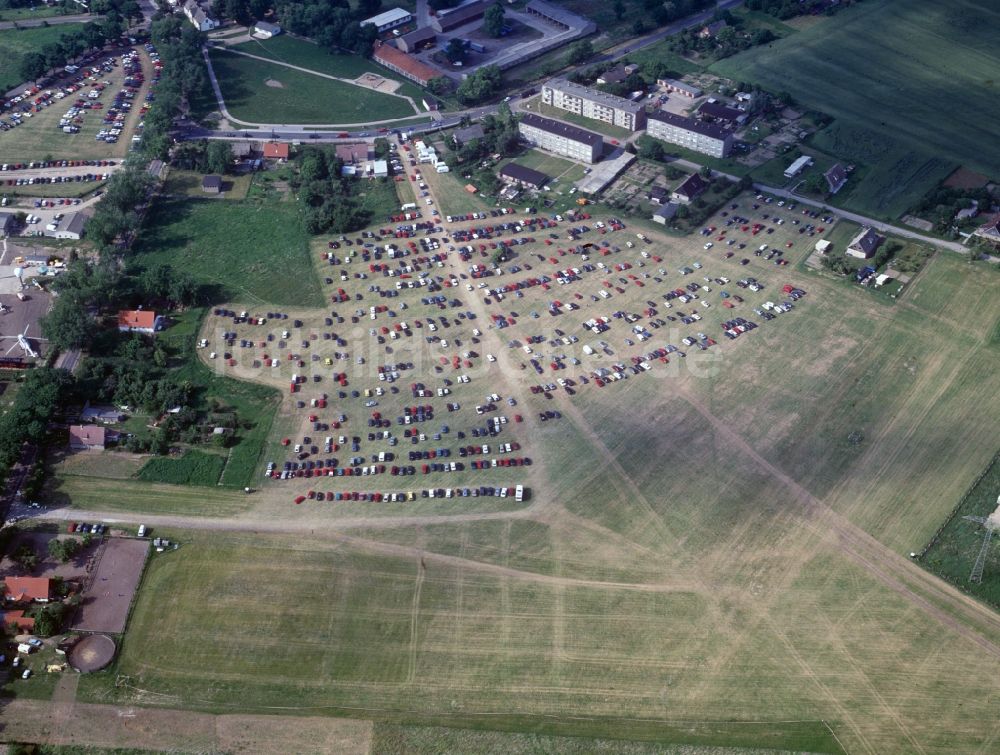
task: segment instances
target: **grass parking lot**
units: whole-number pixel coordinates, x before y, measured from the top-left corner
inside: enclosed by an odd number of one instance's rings
[[[134,99],[135,105],[126,121],[122,134],[115,145],[95,140],[95,136],[102,127],[102,110],[88,110],[78,133],[66,134],[58,126],[60,120],[70,108],[74,100],[71,95],[54,103],[13,129],[0,133],[0,162],[7,162],[55,159],[99,159],[124,157],[127,153],[132,135],[140,118],[139,112],[141,103],[149,90],[152,68],[149,58],[144,52],[140,52],[145,81]],[[107,108],[115,95],[122,87],[125,75],[119,66],[100,80],[111,82],[97,101]]]
[[[420,114],[407,100],[338,81],[316,76],[289,68],[230,53],[219,49],[212,49],[211,60],[228,110],[237,119],[251,123],[324,124],[347,124],[412,117]]]
[[[995,150],[983,150],[1000,107],[995,100],[983,101],[982,88],[1000,65],[995,45],[991,45],[997,10],[974,0],[957,0],[944,7],[932,0],[919,0],[902,5],[885,0],[855,5],[838,14],[835,24],[818,24],[787,39],[755,48],[714,64],[710,70],[741,81],[753,81],[773,91],[787,90],[804,106],[833,115],[844,127],[865,129],[898,144],[897,154],[912,153],[916,165],[934,158],[971,167],[990,175],[1000,175],[1000,158]],[[921,172],[910,165],[902,165],[894,172],[890,163],[879,170],[880,180],[904,186]],[[887,27],[897,30],[889,39],[879,31]]]
[[[998,419],[996,271],[940,254],[899,301],[888,302],[800,265],[821,235],[800,234],[805,215],[743,194],[706,221],[712,233],[673,238],[647,220],[600,232],[611,214],[599,205],[584,208],[592,217],[497,234],[497,226],[523,214],[466,222],[439,232],[390,241],[411,254],[376,258],[360,233],[313,239],[311,259],[288,258],[300,285],[311,270],[317,298],[286,304],[287,319],[256,326],[211,314],[198,335],[235,361],[205,360],[229,378],[281,388],[283,399],[259,463],[338,462],[393,453],[380,474],[265,480],[256,494],[180,486],[149,486],[161,510],[204,512],[217,505],[253,526],[286,527],[289,534],[177,531],[182,550],[152,559],[114,674],[81,677],[80,699],[207,708],[342,713],[375,707],[389,721],[506,730],[482,737],[504,752],[520,745],[522,732],[817,752],[975,749],[999,682],[979,643],[914,595],[941,594],[905,556],[927,540],[993,454]],[[530,488],[525,502],[493,497],[416,497],[413,502],[293,500],[306,492],[397,491],[519,483]],[[137,480],[85,486],[67,477],[82,500],[125,508],[148,487]],[[402,737],[475,752],[474,734],[394,730],[386,743]],[[470,265],[488,265],[494,242],[528,237],[535,241],[512,246],[502,274],[474,278]],[[427,172],[441,215],[462,211],[444,185],[461,188],[460,177]],[[767,320],[765,303],[786,300],[785,284],[808,292],[788,311]],[[473,470],[471,460],[529,457],[531,465]],[[284,292],[254,279],[255,313]],[[736,316],[759,326],[729,341],[720,325]],[[462,461],[463,471],[422,474],[421,464]],[[762,243],[783,252],[784,267],[752,253]],[[598,385],[594,374],[618,364],[624,377]],[[682,342],[703,332],[717,342],[704,350]],[[503,414],[499,435],[472,435]],[[609,329],[597,335],[581,325],[604,316]],[[764,226],[756,235],[731,219],[734,214]],[[492,287],[536,279],[498,298]],[[492,450],[461,457],[458,448],[486,443]],[[679,348],[662,361],[647,352],[670,344]],[[417,406],[431,405],[434,417],[412,419]],[[391,475],[391,465],[416,467],[415,475]],[[964,700],[963,706],[940,706],[941,695]],[[974,626],[992,641],[996,634],[983,620]],[[237,332],[232,345],[219,341],[222,329]],[[410,460],[410,453],[433,451],[434,460]],[[478,238],[460,241],[459,229],[474,229]],[[290,394],[291,373],[306,376]],[[691,300],[664,296],[680,287]],[[123,674],[131,687],[112,687]]]

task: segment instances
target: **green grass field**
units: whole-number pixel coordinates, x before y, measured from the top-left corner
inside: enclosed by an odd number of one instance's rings
[[[212,50],[211,59],[228,111],[237,119],[251,123],[323,124],[345,124],[412,117],[419,114],[407,100],[363,88],[219,50]],[[279,82],[281,86],[267,85],[268,81]]]
[[[568,189],[575,182],[584,176],[584,165],[563,159],[538,150],[529,150],[510,161],[541,171],[558,184],[560,189]]]
[[[85,25],[81,23],[28,28],[0,30],[0,91],[6,91],[22,83],[19,67],[25,53],[38,50],[44,45],[58,42],[63,34],[80,29]]]
[[[169,265],[185,271],[198,282],[212,288],[212,300],[234,299],[251,304],[269,303],[277,305],[304,304],[315,306],[321,302],[318,284],[313,276],[301,273],[311,269],[307,237],[301,223],[297,206],[292,202],[265,203],[192,200],[163,200],[154,206],[144,231],[135,247],[132,262],[142,267]]]
[[[138,475],[140,480],[178,485],[192,485],[209,486],[218,484],[226,462],[225,456],[199,451],[188,451],[178,458],[153,458],[143,466]]]
[[[993,122],[1000,116],[1000,107],[995,98],[984,97],[1000,64],[992,31],[1000,19],[1000,9],[975,0],[959,0],[943,5],[932,0],[916,0],[903,4],[877,0],[842,10],[834,19],[803,30],[789,39],[759,47],[712,65],[710,70],[739,80],[756,82],[774,91],[788,91],[804,106],[831,114],[845,127],[869,130],[898,144],[897,153],[916,153],[905,165],[899,165],[900,176],[883,175],[880,180],[904,183],[923,171],[918,166],[932,158],[970,167],[992,176],[1000,175],[1000,155],[982,146],[991,140]]]
[[[420,107],[420,101],[424,94],[423,90],[415,84],[380,66],[373,61],[359,56],[342,54],[331,54],[319,46],[308,41],[284,35],[280,35],[269,40],[254,40],[233,46],[232,49],[283,62],[345,79],[355,79],[368,72],[375,72],[398,81],[401,86],[394,93],[411,97]]]
[[[981,523],[967,520],[966,516],[989,517],[998,507],[997,497],[1000,490],[1000,456],[985,469],[982,477],[961,501],[955,515],[950,519],[939,537],[930,547],[921,559],[927,568],[965,591],[996,607],[1000,607],[1000,549],[994,541],[989,548],[981,581],[977,584],[969,581],[973,566],[984,543],[985,529]]]

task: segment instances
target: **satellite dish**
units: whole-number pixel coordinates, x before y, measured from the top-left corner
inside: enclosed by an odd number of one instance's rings
[[[24,273],[24,269],[21,267],[15,267],[13,272],[14,276],[18,278],[19,280],[23,280]]]

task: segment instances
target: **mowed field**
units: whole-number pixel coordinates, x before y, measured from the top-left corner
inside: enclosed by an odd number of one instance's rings
[[[1000,619],[925,573],[905,555],[923,545],[994,454],[998,420],[997,272],[941,252],[895,304],[797,265],[812,247],[787,223],[765,238],[793,262],[783,269],[752,256],[744,267],[722,241],[705,251],[703,237],[667,238],[649,223],[603,237],[621,251],[591,259],[630,268],[586,273],[567,286],[529,288],[498,301],[473,286],[455,255],[433,273],[458,281],[444,293],[461,304],[444,310],[421,302],[421,288],[383,299],[370,287],[396,288],[357,257],[316,268],[324,292],[342,287],[362,299],[324,309],[288,311],[304,321],[284,349],[336,356],[322,333],[336,330],[350,352],[331,366],[307,366],[308,384],[285,401],[274,424],[270,459],[295,458],[277,440],[327,434],[310,430],[308,399],[323,391],[346,421],[365,457],[386,444],[367,438],[364,418],[377,409],[392,419],[411,403],[433,403],[437,413],[426,433],[451,425],[441,440],[394,447],[404,464],[408,449],[456,445],[455,432],[483,422],[470,409],[492,391],[502,396],[496,413],[525,415],[488,442],[518,441],[532,466],[475,473],[268,482],[227,533],[163,529],[194,522],[165,519],[158,525],[183,548],[152,560],[115,670],[129,682],[115,689],[113,674],[81,678],[80,699],[228,710],[349,715],[483,729],[821,752],[944,752],[989,750],[1000,732],[990,701],[1000,690]],[[385,490],[520,482],[530,486],[530,499],[418,498],[411,503],[291,501],[304,490]],[[600,388],[578,376],[702,330],[721,343]],[[599,337],[579,328],[591,316],[644,311],[650,300],[663,317],[697,309],[703,320],[688,326],[671,321],[642,345],[619,318]],[[557,254],[568,243],[561,223],[558,242],[515,247],[516,280],[583,263],[579,256]],[[522,739],[394,732],[434,749],[514,751]],[[791,311],[768,323],[752,312],[789,282],[809,292]],[[368,304],[388,303],[416,334],[378,344],[375,335],[394,318],[368,318]],[[254,369],[253,350],[240,353],[233,377],[281,386],[292,368]],[[709,305],[663,305],[662,293],[694,281]],[[721,338],[720,321],[735,314],[760,324],[734,342]],[[395,386],[377,379],[377,364],[413,362]],[[450,385],[449,398],[412,398],[409,384],[419,380],[432,389]],[[573,391],[550,389],[550,399],[527,388],[562,376],[574,379]],[[471,366],[455,372],[439,358],[464,349],[475,351]],[[544,375],[536,375],[522,346],[535,334]],[[558,351],[583,363],[552,373],[547,364]],[[553,318],[545,311],[554,298],[581,306]],[[766,285],[757,295],[732,285],[750,274]],[[723,288],[747,298],[733,311],[721,307]],[[350,376],[345,397],[327,376],[342,369]],[[276,330],[240,326],[239,337],[257,340]],[[550,345],[556,329],[580,337],[575,345]],[[611,355],[585,355],[581,348],[606,339]],[[374,408],[365,406],[364,388],[384,388]],[[638,229],[653,243],[626,249]],[[424,339],[431,317],[440,323],[433,344]],[[697,262],[703,267],[688,276],[677,269]],[[444,401],[461,403],[460,412],[445,412]],[[497,329],[494,314],[515,322]],[[223,324],[208,320],[206,338]],[[442,215],[455,210],[439,196]],[[593,230],[580,241],[603,240]]]
[[[355,79],[369,72],[385,76],[400,84],[394,93],[411,97],[419,104],[424,91],[415,84],[380,66],[373,61],[356,55],[340,54],[332,54],[318,45],[306,40],[283,35],[267,40],[254,40],[232,46],[232,49],[275,60],[344,79]]]
[[[360,124],[376,121],[413,117],[419,114],[413,105],[404,98],[376,92],[365,88],[220,50],[212,50],[211,59],[227,108],[233,117],[247,123],[325,124]]]
[[[136,245],[132,261],[140,267],[170,266],[183,271],[198,283],[208,287],[211,301],[221,301],[226,298],[249,303],[269,303],[279,305],[297,303],[315,306],[320,302],[319,287],[314,275],[302,273],[309,265],[308,238],[299,219],[299,208],[292,202],[221,201],[207,200],[167,200],[159,202],[152,209],[144,231]]]
[[[1000,175],[1000,153],[983,145],[991,143],[1000,111],[996,98],[989,96],[1000,62],[993,31],[1000,22],[1000,11],[995,4],[978,0],[956,0],[944,4],[928,0],[914,0],[904,3],[876,0],[845,9],[830,21],[807,28],[790,38],[753,49],[716,63],[710,70],[743,81],[756,82],[774,91],[789,91],[800,104],[832,115],[844,125],[869,129],[899,143],[900,148],[966,165],[992,176]]]

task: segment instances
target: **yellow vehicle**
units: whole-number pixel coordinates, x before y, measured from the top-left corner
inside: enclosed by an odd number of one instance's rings
[[[332,358],[328,357],[326,357],[323,363],[327,366],[332,366],[333,362]]]
[[[413,491],[408,491],[406,494],[406,499],[407,501],[411,501],[415,499],[415,495]]]

